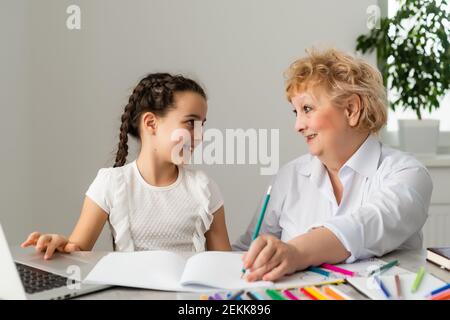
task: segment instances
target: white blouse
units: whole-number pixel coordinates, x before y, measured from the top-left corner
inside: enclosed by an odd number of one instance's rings
[[[179,171],[177,179],[173,184],[163,187],[158,187],[148,184],[141,175],[135,161],[121,167],[100,169],[95,179],[87,190],[86,195],[108,213],[116,250],[121,251],[162,250],[199,252],[206,250],[206,243],[205,234],[209,229],[213,219],[213,215],[223,204],[223,199],[217,185],[202,171],[179,165]]]
[[[427,218],[432,190],[432,181],[426,168],[411,155],[385,146],[375,136],[369,136],[360,147],[338,172],[343,186],[343,196],[338,206],[329,177],[325,167],[318,158],[309,154],[302,156],[282,167],[272,183],[271,196],[259,234],[271,234],[284,241],[288,241],[316,227],[324,226],[334,233],[351,255],[345,262],[349,263],[356,260],[373,256],[380,256],[398,248],[415,249],[422,247],[422,235],[421,230]],[[232,247],[236,250],[247,250],[251,242],[251,238],[262,204],[262,202],[247,230]]]

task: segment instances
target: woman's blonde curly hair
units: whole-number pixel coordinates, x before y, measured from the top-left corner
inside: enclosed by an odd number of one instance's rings
[[[329,49],[322,51],[312,49],[307,51],[308,56],[297,60],[290,65],[289,69],[285,72],[286,82],[286,96],[290,103],[291,98],[299,92],[306,88],[318,86],[326,90],[331,98],[331,103],[336,106],[343,106],[346,99],[355,94],[360,97],[361,105],[361,113],[357,129],[367,130],[371,133],[376,133],[387,123],[387,104],[386,91],[383,85],[382,77],[379,71],[375,68],[361,59],[356,58],[349,55],[336,49]]]

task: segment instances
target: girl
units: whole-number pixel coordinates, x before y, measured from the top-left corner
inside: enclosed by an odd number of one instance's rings
[[[32,232],[21,247],[34,246],[37,251],[45,251],[44,258],[50,260],[55,250],[68,253],[80,250],[86,251],[92,249],[106,221],[109,221],[112,232],[114,249],[120,251],[147,250],[199,251],[210,250],[231,250],[226,228],[222,197],[215,183],[206,176],[203,172],[184,167],[177,159],[184,157],[183,153],[186,148],[177,148],[179,141],[174,141],[173,134],[178,131],[188,132],[192,142],[194,138],[194,122],[205,123],[207,110],[206,95],[203,89],[194,81],[179,75],[173,76],[166,73],[155,73],[147,76],[141,80],[134,90],[121,118],[120,139],[114,168],[101,168],[87,191],[79,220],[69,238],[62,235]],[[140,141],[140,151],[137,159],[125,165],[128,149],[128,134]],[[182,149],[177,154],[172,151]]]
[[[257,216],[248,230],[236,244],[235,249],[248,250],[244,260],[244,268],[251,270],[246,276],[249,281],[260,279],[275,280],[286,274],[324,263],[352,262],[359,259],[383,255],[395,249],[418,249],[422,247],[421,229],[426,220],[432,191],[432,181],[425,167],[411,155],[388,147],[377,140],[376,133],[385,125],[387,118],[386,95],[380,73],[367,63],[336,50],[331,49],[323,52],[310,52],[309,56],[295,61],[288,70],[287,77],[286,94],[295,114],[295,130],[305,139],[310,153],[302,156],[281,168],[273,183],[272,194],[261,230],[261,236],[251,243],[251,236]]]

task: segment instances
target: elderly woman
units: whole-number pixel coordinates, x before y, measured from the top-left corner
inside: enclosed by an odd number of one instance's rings
[[[425,167],[412,156],[382,144],[375,135],[385,124],[387,119],[386,95],[381,76],[377,70],[365,62],[338,51],[333,49],[322,52],[310,51],[307,57],[295,61],[287,72],[286,94],[295,115],[295,130],[305,139],[310,152],[294,160],[282,167],[272,183],[271,197],[258,238],[251,243],[251,238],[259,213],[254,217],[247,231],[233,247],[237,250],[249,250],[243,257],[247,280],[275,280],[286,274],[324,263],[350,263],[358,259],[379,256],[399,248],[416,249],[422,246],[421,229],[426,220],[432,191],[432,182]]]

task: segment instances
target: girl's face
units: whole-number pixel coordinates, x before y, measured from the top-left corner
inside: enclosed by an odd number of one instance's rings
[[[177,164],[183,163],[183,157],[189,156],[192,151],[202,140],[202,129],[206,120],[207,108],[206,100],[199,94],[187,91],[185,92],[179,92],[175,94],[175,108],[169,110],[164,117],[157,117],[156,122],[156,128],[154,132],[152,145],[159,159]]]
[[[295,130],[304,136],[309,148],[310,153],[320,158],[324,158],[333,157],[339,154],[341,149],[345,149],[344,146],[351,128],[348,122],[348,118],[344,108],[333,106],[325,90],[319,88],[315,88],[313,93],[311,89],[302,90],[296,93],[291,100],[296,115]]]

